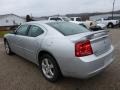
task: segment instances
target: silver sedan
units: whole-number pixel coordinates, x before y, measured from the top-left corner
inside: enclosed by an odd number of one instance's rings
[[[26,23],[17,28],[18,29],[11,33],[5,35],[4,37],[5,49],[7,54],[10,55],[13,53],[15,53],[38,65],[44,77],[49,81],[54,82],[58,80],[63,76],[79,78],[86,78],[91,77],[99,73],[105,69],[109,64],[111,64],[114,59],[113,56],[114,47],[111,44],[107,31],[102,30],[100,31],[92,32],[81,26],[73,23],[67,22],[43,21],[45,22],[35,21],[37,22],[32,22]]]

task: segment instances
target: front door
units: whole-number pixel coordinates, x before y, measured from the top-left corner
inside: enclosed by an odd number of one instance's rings
[[[25,57],[25,50],[24,46],[25,48],[25,43],[26,43],[25,39],[27,36],[29,25],[22,25],[16,30],[16,34],[12,35],[12,43],[13,41],[12,46],[13,53],[14,51],[15,53],[20,55],[21,56]]]

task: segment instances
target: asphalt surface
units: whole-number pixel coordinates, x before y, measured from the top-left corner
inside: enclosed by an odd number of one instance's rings
[[[115,47],[115,61],[107,68],[100,74],[89,79],[84,80],[72,78],[65,78],[60,81],[56,83],[51,83],[45,80],[36,65],[16,55],[14,55],[10,56],[6,55],[3,44],[3,41],[1,37],[0,42],[0,90],[120,90],[120,40],[120,29],[111,29],[109,33],[112,40],[112,42]]]

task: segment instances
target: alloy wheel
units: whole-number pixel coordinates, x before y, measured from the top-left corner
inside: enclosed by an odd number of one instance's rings
[[[54,66],[52,62],[47,58],[44,58],[42,61],[42,69],[43,73],[46,77],[50,79],[54,77],[55,73],[54,75]]]

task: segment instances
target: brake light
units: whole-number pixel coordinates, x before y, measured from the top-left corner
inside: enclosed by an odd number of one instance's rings
[[[75,44],[75,56],[78,57],[87,56],[93,54],[93,52],[90,41],[88,40],[84,41],[82,41]]]

